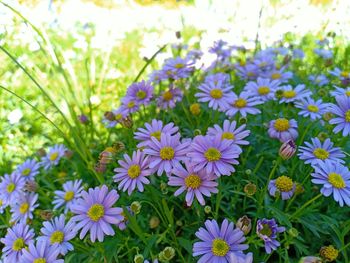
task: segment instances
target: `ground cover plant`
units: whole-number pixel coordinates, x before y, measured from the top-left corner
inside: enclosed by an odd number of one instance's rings
[[[59,44],[64,38],[71,45],[70,35],[59,38],[52,32],[43,32],[17,13],[34,35],[40,48],[24,57],[28,46],[14,48],[12,35],[1,36],[6,40],[0,47],[4,60],[0,85],[3,109],[20,103],[30,118],[16,122],[16,127],[1,122],[3,140],[7,143],[8,132],[14,129],[28,136],[16,141],[16,134],[10,137],[13,148],[2,148],[0,192],[1,245],[3,262],[257,262],[348,262],[350,246],[350,174],[349,170],[350,98],[349,48],[341,38],[330,33],[319,38],[311,35],[298,38],[288,34],[273,46],[250,49],[220,40],[216,41],[209,50],[202,50],[198,43],[187,46],[188,35],[199,32],[177,32],[178,43],[161,47],[150,57],[138,62],[138,68],[116,48],[101,54],[89,47],[84,50],[69,46],[75,53],[69,57]],[[129,70],[116,82],[106,77],[114,62],[123,60]],[[89,40],[93,35],[93,29],[86,25],[79,34]],[[156,57],[170,50],[169,57],[161,64],[156,63]],[[125,46],[136,42],[131,37]]]

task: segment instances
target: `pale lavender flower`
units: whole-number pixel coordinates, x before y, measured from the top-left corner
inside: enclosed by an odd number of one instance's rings
[[[225,112],[227,116],[231,117],[237,114],[238,113],[244,117],[246,117],[248,113],[249,114],[255,115],[261,113],[260,109],[255,108],[255,106],[263,103],[258,97],[252,96],[252,94],[248,92],[242,92],[241,94],[237,96],[234,92],[229,105]]]
[[[251,62],[254,64],[258,67],[259,71],[259,74],[272,70],[274,68],[275,68],[275,57],[269,54],[260,54],[260,55],[255,57],[255,59]]]
[[[194,69],[193,67],[193,63],[188,60],[189,59],[185,59],[178,57],[174,58],[170,58],[166,60],[164,64],[162,69],[168,77],[175,80],[189,77],[191,73],[192,73]]]
[[[236,74],[240,77],[245,80],[253,80],[257,79],[258,75],[259,68],[257,65],[253,64],[249,63],[251,64],[242,65],[244,66],[238,65],[236,67],[237,71]]]
[[[349,79],[350,77],[350,72],[348,71],[344,71],[337,67],[333,70],[330,70],[329,73],[334,76],[339,78],[339,80]]]
[[[24,250],[23,255],[19,262],[20,263],[64,263],[64,259],[57,259],[58,255],[59,257],[60,250],[58,249],[58,245],[50,245],[49,243],[41,241],[37,241],[35,246],[33,243],[29,244],[28,250]]]
[[[341,131],[343,136],[347,136],[350,135],[350,97],[344,96],[337,96],[336,99],[337,105],[331,104],[330,108],[330,112],[338,116],[334,118],[329,121],[330,124],[336,124],[336,126],[333,130],[334,133],[337,133]]]
[[[268,185],[268,188],[270,195],[276,197],[279,193],[283,201],[291,198],[293,195],[295,191],[296,185],[288,176],[281,176],[276,179],[270,181]]]
[[[271,121],[270,120],[269,125],[268,133],[271,138],[274,138],[280,140],[281,142],[285,142],[289,140],[295,140],[298,136],[298,129],[297,131],[298,126],[296,120],[292,119],[290,120],[283,118],[279,118]]]
[[[323,103],[321,99],[320,99],[316,101],[313,99],[309,97],[296,102],[294,107],[302,109],[298,114],[304,117],[310,117],[310,119],[314,121],[318,119],[321,119],[323,114],[324,114],[328,111],[329,105],[328,103]]]
[[[174,108],[176,105],[176,103],[182,100],[183,94],[181,90],[182,89],[171,87],[171,88],[161,94],[157,99],[157,106],[163,109]]]
[[[122,106],[120,106],[127,110],[126,111],[127,115],[128,115],[135,112],[139,110],[140,105],[136,99],[134,97],[130,96],[126,96],[121,99]]]
[[[135,100],[137,104],[142,104],[146,105],[149,104],[150,100],[152,99],[153,93],[153,87],[150,83],[143,81],[139,82],[137,82],[130,85],[126,93],[126,96],[128,96],[134,99],[134,102]]]
[[[299,49],[294,49],[293,52],[293,58],[298,59],[303,59],[305,56],[305,54],[303,50]]]
[[[275,92],[278,88],[280,81],[261,78],[259,77],[256,81],[252,81],[248,82],[244,88],[244,91],[250,92],[251,96],[258,97],[261,101],[265,102],[266,101],[275,99]]]
[[[37,174],[39,174],[40,165],[36,160],[32,159],[27,159],[26,161],[17,167],[16,172],[20,174],[24,177],[26,181],[33,180]]]
[[[230,254],[229,263],[253,263],[253,252],[252,254],[251,252],[246,254],[240,253],[232,253]]]
[[[309,80],[315,85],[316,85],[320,87],[327,85],[329,83],[329,79],[324,75],[320,74],[321,75],[311,75],[309,76]]]
[[[245,130],[246,126],[245,124],[242,125],[238,127],[236,121],[229,122],[231,121],[225,119],[222,129],[219,125],[215,124],[214,127],[209,127],[207,133],[207,135],[216,137],[218,134],[221,135],[222,140],[227,139],[227,140],[231,140],[234,144],[239,145],[248,145],[249,143],[248,141],[244,140],[243,139],[248,136],[249,136],[250,132],[249,130]]]
[[[5,174],[1,179],[0,186],[0,198],[3,202],[3,204],[8,205],[15,202],[19,196],[23,193],[25,184],[25,179],[18,173],[14,172],[10,174],[12,175]]]
[[[339,87],[335,86],[334,86],[336,90],[330,92],[332,96],[336,98],[338,96],[345,96],[350,97],[350,87],[344,88]]]
[[[285,231],[285,227],[279,227],[276,222],[275,219],[267,219],[263,218],[265,219],[259,219],[257,222],[256,232],[259,237],[264,241],[265,245],[265,249],[266,253],[270,254],[272,251],[278,249],[276,248],[280,246],[280,244],[277,240],[277,234]]]
[[[321,57],[321,58],[326,59],[332,59],[333,57],[333,52],[330,50],[316,48],[315,50],[314,48],[314,53]]]
[[[280,103],[286,103],[295,102],[302,99],[305,99],[311,96],[312,94],[310,90],[306,89],[305,85],[303,84],[299,84],[293,89],[294,88],[290,85],[288,85],[281,87],[283,91],[282,98],[280,99]]]
[[[33,212],[39,205],[36,203],[38,199],[38,194],[34,193],[22,193],[17,199],[14,204],[11,205],[11,211],[12,215],[11,216],[11,221],[14,222],[20,221],[21,222],[26,223],[27,219],[33,219]]]
[[[277,80],[281,83],[285,83],[286,82],[293,77],[293,73],[289,71],[284,71],[285,69],[285,67],[282,67],[279,69],[276,68],[268,72],[261,74],[261,77],[266,78],[273,80]]]
[[[43,157],[42,157],[40,165],[46,170],[54,166],[57,166],[61,158],[64,156],[67,149],[64,145],[60,144],[56,145],[52,146],[54,147],[49,147],[47,155],[46,155]]]
[[[67,213],[71,208],[73,204],[77,199],[81,197],[81,193],[83,190],[82,184],[82,180],[77,180],[73,181],[67,181],[67,182],[63,184],[63,191],[59,190],[54,191],[55,195],[53,202],[54,206],[54,209],[57,209],[63,206],[64,206],[64,213]]]

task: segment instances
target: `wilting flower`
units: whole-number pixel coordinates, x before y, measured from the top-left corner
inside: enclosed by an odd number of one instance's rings
[[[258,98],[263,102],[274,99],[274,95],[280,83],[278,80],[273,80],[261,78],[259,77],[256,81],[252,81],[248,82],[244,88],[245,91],[250,92],[252,97],[253,96]]]
[[[173,135],[178,132],[178,127],[173,125],[175,124],[171,122],[163,126],[163,122],[160,120],[152,119],[152,123],[145,123],[145,128],[138,128],[138,132],[135,132],[135,136],[134,138],[141,142],[136,146],[139,148],[147,146],[151,141],[152,143],[151,137],[155,137],[159,142],[161,138],[161,134],[168,134]]]
[[[174,194],[176,196],[180,195],[182,192],[186,191],[186,200],[187,206],[191,206],[193,201],[195,197],[201,205],[205,205],[205,201],[203,195],[210,197],[212,193],[218,193],[216,178],[214,175],[207,174],[205,170],[203,170],[196,172],[193,170],[193,166],[188,162],[185,162],[186,169],[181,166],[175,167],[172,171],[173,176],[169,176],[169,180],[168,185],[173,186],[181,186]]]
[[[27,218],[28,219],[33,219],[33,214],[32,214],[35,208],[39,206],[36,202],[38,198],[38,194],[32,193],[22,193],[13,205],[11,205],[11,211],[12,215],[11,217],[11,221],[16,222],[18,221],[26,223]]]
[[[291,158],[296,152],[297,148],[295,142],[293,140],[289,140],[285,142],[281,145],[281,146],[279,150],[279,155],[283,160],[287,160]]]
[[[64,145],[60,144],[58,145],[54,145],[53,147],[49,147],[47,155],[46,155],[43,157],[42,157],[40,165],[46,170],[47,170],[53,166],[59,165],[58,164],[60,160],[65,154],[65,152],[67,149]]]
[[[277,240],[277,234],[285,231],[285,227],[279,227],[276,222],[275,219],[267,219],[263,218],[265,219],[259,219],[257,222],[256,232],[259,237],[264,241],[266,253],[271,254],[272,250],[276,250],[280,245],[280,244]]]
[[[181,90],[182,89],[170,87],[171,88],[166,91],[165,91],[158,97],[157,102],[158,107],[162,108],[163,109],[173,108],[175,107],[177,102],[182,100],[183,94]]]
[[[283,91],[282,98],[280,99],[280,103],[286,102],[285,103],[293,102],[310,97],[312,94],[310,90],[306,89],[304,84],[299,84],[293,89],[294,88],[290,85],[287,85],[282,87]]]
[[[77,199],[81,197],[81,192],[83,191],[83,187],[81,186],[82,182],[82,180],[77,180],[73,181],[68,181],[62,185],[64,191],[58,190],[55,191],[55,195],[53,203],[54,205],[54,209],[57,209],[63,206],[64,206],[65,210],[64,209],[65,213],[67,213],[69,209],[70,211],[72,205]]]
[[[314,167],[315,171],[311,175],[313,179],[311,181],[316,184],[322,184],[321,193],[325,196],[329,196],[333,194],[333,197],[336,202],[338,202],[341,207],[345,204],[350,206],[350,173],[348,168],[340,163],[329,160],[327,160],[322,164],[318,165]]]
[[[341,158],[345,157],[340,148],[338,147],[333,147],[333,144],[328,137],[322,144],[318,137],[311,139],[312,143],[306,142],[305,143],[306,146],[300,146],[298,155],[300,159],[305,161],[306,164],[311,164],[312,166],[317,165],[322,165],[324,161],[329,160],[343,163],[345,162]]]
[[[76,215],[71,218],[72,222],[77,222],[73,230],[76,231],[81,230],[79,238],[83,239],[88,231],[90,231],[90,241],[95,243],[96,237],[100,243],[104,240],[104,235],[114,235],[115,233],[111,225],[112,224],[116,225],[123,220],[122,209],[118,207],[112,207],[119,197],[118,193],[114,190],[108,191],[108,187],[104,185],[101,187],[91,188],[87,191],[81,193],[82,197],[75,202],[71,207],[71,211]]]
[[[321,99],[320,99],[316,101],[311,98],[307,98],[299,101],[295,103],[295,107],[302,109],[298,114],[304,117],[310,117],[311,120],[316,120],[322,118],[322,115],[327,112],[327,110],[329,106],[327,103],[323,103]]]
[[[332,124],[336,124],[336,126],[333,130],[334,133],[337,133],[341,131],[343,136],[347,136],[350,135],[350,97],[344,96],[338,96],[336,97],[337,105],[331,104],[331,108],[330,112],[336,115],[337,115],[337,117],[330,120],[329,123]]]
[[[296,120],[293,119],[289,120],[285,118],[281,118],[274,120],[270,121],[269,126],[268,133],[271,138],[275,138],[280,140],[281,142],[285,142],[289,140],[295,140],[298,136],[298,129],[297,131],[298,126]]]
[[[149,162],[149,167],[157,171],[159,177],[163,172],[170,173],[172,169],[180,165],[180,161],[183,161],[187,159],[186,155],[190,142],[187,141],[182,143],[180,141],[180,134],[178,133],[173,136],[169,134],[161,134],[161,139],[159,141],[153,137],[151,137],[152,142],[148,144],[148,148],[144,149],[144,153],[150,156]]]
[[[244,253],[241,251],[248,249],[248,245],[242,243],[246,240],[243,233],[239,228],[234,229],[234,224],[226,219],[224,219],[220,228],[216,220],[206,220],[205,225],[206,229],[201,227],[196,233],[196,236],[202,241],[194,243],[193,248],[193,256],[198,256],[202,255],[198,261],[199,263],[212,262],[230,262],[230,253],[240,254]]]
[[[142,193],[144,189],[143,184],[148,184],[151,182],[146,178],[153,173],[149,167],[149,157],[145,157],[143,152],[137,150],[136,152],[134,151],[131,159],[128,154],[124,154],[124,160],[119,160],[118,162],[121,167],[119,168],[115,168],[114,171],[116,174],[113,178],[115,182],[119,182],[118,187],[119,190],[123,189],[124,193],[127,189],[130,196],[133,191],[137,188]]]
[[[72,244],[68,242],[78,234],[74,230],[75,224],[70,220],[66,225],[65,220],[65,216],[61,214],[59,217],[54,217],[51,221],[47,221],[43,222],[43,226],[40,231],[43,235],[38,237],[37,240],[49,243],[51,245],[58,245],[57,249],[58,249],[60,254],[65,255],[68,251],[72,251],[74,248]]]
[[[248,218],[245,214],[243,217],[239,218],[237,222],[236,223],[236,227],[242,230],[246,236],[250,231],[252,227],[251,220],[252,219]]]
[[[250,132],[249,130],[245,130],[246,126],[245,124],[238,127],[236,121],[229,122],[231,121],[225,119],[222,129],[219,125],[215,124],[213,128],[209,126],[208,130],[207,135],[212,136],[217,136],[217,134],[221,135],[222,140],[226,139],[232,141],[234,144],[239,145],[248,145],[249,143],[248,141],[244,140],[243,139],[248,136],[249,136]]]
[[[18,262],[21,258],[21,257],[27,246],[34,242],[34,232],[29,226],[24,223],[18,223],[12,227],[7,229],[7,233],[4,238],[1,238],[1,241],[4,245],[2,252],[2,258],[6,258],[7,262]]]
[[[25,179],[19,174],[15,172],[14,172],[10,175],[6,174],[1,178],[0,187],[0,198],[4,204],[9,205],[17,200],[17,199],[22,193],[24,189],[25,183]]]
[[[130,85],[127,90],[126,95],[133,99],[138,105],[141,104],[148,105],[151,99],[152,99],[153,93],[153,87],[151,84],[144,81],[140,81],[142,82],[137,82]]]
[[[114,127],[124,119],[127,118],[128,114],[128,109],[123,106],[122,106],[118,108],[118,109],[110,111],[105,112],[102,121],[107,128],[112,128]]]
[[[191,145],[190,151],[187,155],[191,158],[191,162],[194,166],[194,171],[199,171],[205,169],[208,174],[214,173],[216,176],[225,175],[229,175],[235,171],[233,164],[237,164],[240,163],[236,160],[239,156],[242,151],[240,147],[234,144],[229,140],[222,140],[220,134],[214,137],[208,136],[202,136],[200,135],[195,137]]]
[[[34,245],[34,243],[29,244],[29,246],[28,250],[24,250],[20,263],[64,263],[64,259],[56,259],[59,255],[60,251],[57,245],[50,245],[49,243],[41,241],[37,241],[36,245]]]
[[[247,115],[247,114],[251,114],[255,115],[260,113],[261,111],[260,110],[255,108],[254,106],[261,104],[262,104],[262,101],[257,97],[253,96],[248,92],[243,92],[238,96],[234,93],[232,97],[229,106],[226,111],[226,115],[230,117],[234,116],[238,113],[244,117],[248,116]]]
[[[26,161],[17,167],[16,172],[20,174],[24,177],[26,181],[33,180],[35,176],[39,173],[40,165],[36,160],[32,159],[27,159]]]
[[[274,180],[271,180],[268,185],[268,188],[270,195],[276,197],[276,196],[278,192],[281,196],[282,200],[286,200],[291,198],[293,195],[295,191],[296,186],[292,179],[287,176],[281,176]]]

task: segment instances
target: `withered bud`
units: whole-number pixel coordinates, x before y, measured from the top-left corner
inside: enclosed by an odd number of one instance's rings
[[[249,182],[249,183],[245,185],[244,190],[245,193],[249,196],[253,196],[256,192],[257,188],[255,184]]]
[[[251,220],[252,219],[248,218],[245,214],[243,217],[239,218],[236,224],[236,227],[242,230],[245,235],[246,235],[250,232],[252,227]]]
[[[121,125],[126,128],[132,128],[133,124],[132,118],[129,116],[127,116],[127,117],[121,120]]]
[[[35,181],[27,181],[25,186],[25,190],[29,191],[30,192],[35,192],[37,191],[39,186],[38,185]]]
[[[40,212],[40,216],[43,220],[47,220],[47,221],[52,219],[53,215],[53,212],[49,210],[41,210]]]
[[[44,148],[41,148],[37,150],[37,155],[41,157],[46,156],[47,153],[46,152]]]
[[[280,148],[279,151],[279,155],[283,160],[287,160],[291,158],[296,152],[297,148],[295,142],[292,140],[288,140],[288,141],[283,143]]]
[[[115,116],[113,112],[109,111],[108,111],[104,113],[104,117],[108,120],[110,121],[114,121],[115,120]]]

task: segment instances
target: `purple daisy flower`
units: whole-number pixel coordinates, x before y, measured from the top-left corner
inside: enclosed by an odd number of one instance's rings
[[[244,91],[249,92],[250,92],[251,96],[258,97],[261,101],[265,102],[269,100],[275,99],[275,92],[277,89],[280,83],[278,80],[273,80],[261,78],[259,77],[256,81],[252,81],[248,82],[244,88]]]
[[[335,86],[334,86],[336,90],[330,92],[332,96],[336,98],[338,96],[345,96],[350,97],[350,87],[344,88],[339,87]]]
[[[138,128],[138,132],[135,132],[135,136],[134,138],[139,141],[142,141],[137,145],[138,149],[146,146],[152,141],[150,137],[155,137],[159,142],[162,134],[168,134],[173,135],[178,132],[178,127],[173,124],[172,122],[167,124],[163,127],[163,122],[160,120],[153,119],[151,123],[152,124],[146,123],[145,124],[145,128]]]
[[[216,74],[211,78],[206,78],[205,82],[201,84],[198,88],[200,91],[195,94],[195,97],[197,97],[199,102],[209,102],[209,107],[215,110],[219,109],[222,111],[226,110],[229,105],[231,99],[232,99],[233,94],[232,90],[233,86],[229,85],[228,78],[230,77],[226,74],[218,73],[220,74]]]
[[[51,221],[47,221],[43,222],[43,226],[40,231],[43,235],[38,237],[37,240],[49,243],[51,245],[58,245],[57,250],[58,249],[60,254],[65,255],[67,252],[75,250],[73,246],[69,241],[73,239],[78,234],[74,230],[75,224],[70,220],[66,225],[65,220],[65,216],[61,214],[59,217],[54,217]]]
[[[146,105],[149,104],[150,100],[152,99],[153,93],[154,88],[153,87],[150,83],[143,81],[135,83],[134,83],[129,86],[127,92],[126,91],[126,96],[128,96],[132,98],[136,101],[137,104],[142,104]]]
[[[303,160],[307,164],[311,164],[312,166],[319,165],[323,165],[324,161],[328,160],[341,163],[345,163],[341,158],[345,157],[340,148],[338,147],[333,147],[333,144],[328,137],[322,144],[317,136],[316,138],[311,138],[312,143],[306,142],[305,143],[306,146],[300,146],[298,155],[299,159]]]
[[[281,233],[285,231],[285,227],[279,227],[276,222],[275,219],[267,219],[263,218],[265,219],[259,219],[257,222],[256,232],[259,237],[264,241],[265,245],[265,249],[266,253],[271,254],[272,251],[278,249],[276,248],[280,246],[280,243],[276,240],[278,232],[279,233]]]
[[[323,164],[314,167],[315,171],[311,175],[313,179],[311,181],[316,184],[322,184],[321,193],[327,197],[333,194],[334,201],[338,202],[341,207],[343,207],[344,203],[348,206],[350,206],[350,173],[349,169],[338,162],[334,162],[327,159]]]
[[[81,193],[83,190],[82,184],[82,180],[77,180],[73,181],[67,181],[67,182],[63,184],[63,191],[59,190],[55,191],[55,195],[53,203],[54,205],[54,209],[58,209],[63,206],[64,206],[64,213],[67,213],[69,209],[70,211],[72,206],[76,201],[77,199],[81,197]]]
[[[311,75],[310,74],[309,79],[312,83],[312,84],[316,85],[320,87],[327,85],[329,82],[328,78],[324,75],[320,74],[322,75]]]
[[[166,60],[163,66],[163,70],[169,78],[173,79],[175,80],[189,77],[191,73],[192,73],[194,69],[193,67],[193,63],[188,60],[189,59],[185,59],[178,57],[174,58],[170,58]]]
[[[283,91],[282,98],[280,99],[280,103],[286,103],[295,102],[302,99],[310,97],[313,94],[307,89],[306,89],[304,84],[299,84],[293,89],[294,88],[290,85],[288,85],[281,87]]]
[[[124,160],[119,160],[118,162],[121,167],[119,168],[115,168],[114,171],[116,174],[113,178],[115,182],[120,182],[118,185],[118,189],[121,190],[121,188],[124,192],[127,190],[129,196],[134,191],[136,187],[142,193],[144,189],[143,184],[149,184],[150,182],[146,177],[152,174],[152,170],[148,168],[149,163],[148,160],[149,156],[145,157],[144,153],[139,150],[134,151],[131,159],[128,154],[124,154]]]
[[[292,54],[294,59],[303,59],[305,56],[305,54],[303,50],[299,49],[294,49]]]
[[[107,128],[112,128],[114,127],[124,119],[127,118],[128,114],[128,109],[123,106],[122,106],[118,108],[118,109],[106,112],[103,117],[102,122]]]
[[[330,110],[333,114],[337,115],[337,117],[330,120],[329,123],[332,124],[336,124],[336,126],[333,130],[334,133],[339,133],[342,129],[342,136],[346,136],[350,135],[350,97],[344,96],[338,96],[336,97],[337,105],[331,104],[330,108],[332,109]]]
[[[320,99],[316,101],[314,99],[310,98],[306,98],[296,102],[295,107],[302,109],[298,114],[304,117],[310,117],[310,119],[314,121],[323,117],[321,116],[326,113],[328,109],[329,105],[328,103],[323,103],[321,99]]]
[[[264,103],[257,97],[252,97],[252,94],[248,92],[243,92],[238,96],[233,93],[229,106],[226,110],[226,112],[225,112],[227,116],[231,117],[239,113],[244,117],[248,116],[247,115],[247,114],[251,114],[255,115],[261,113],[261,111],[260,110],[255,108],[254,106]]]
[[[288,142],[286,141],[291,140],[295,141],[295,140],[298,136],[298,129],[297,131],[298,126],[296,120],[293,119],[289,120],[284,118],[280,118],[275,120],[270,121],[269,126],[268,133],[271,138],[274,138],[279,140],[282,142]]]
[[[11,207],[11,211],[12,215],[11,217],[11,221],[14,222],[20,221],[21,222],[26,223],[27,219],[33,219],[33,212],[35,208],[39,206],[36,202],[38,199],[38,194],[34,193],[22,193],[16,201]]]
[[[234,144],[239,145],[248,145],[249,143],[248,141],[244,140],[243,139],[248,136],[249,136],[250,132],[249,130],[245,130],[246,126],[245,124],[238,127],[236,121],[229,122],[231,121],[225,119],[222,129],[219,125],[215,124],[213,128],[211,127],[208,128],[207,135],[216,137],[219,133],[221,136],[222,140],[226,139],[232,141]]]
[[[164,170],[167,174],[171,172],[172,169],[180,165],[180,161],[183,161],[187,159],[186,155],[190,142],[188,141],[180,143],[180,134],[178,133],[173,136],[169,134],[161,134],[161,138],[159,142],[155,137],[151,137],[152,142],[149,143],[148,148],[144,149],[144,153],[150,156],[149,163],[149,167],[155,171],[157,169],[157,175],[160,176]]]
[[[261,77],[266,78],[273,80],[277,80],[281,83],[285,83],[286,82],[293,77],[293,73],[288,71],[287,72],[283,71],[285,70],[285,67],[281,67],[280,69],[275,68],[269,72],[262,74]]]
[[[182,100],[183,95],[182,91],[178,88],[173,88],[173,87],[162,93],[160,97],[158,97],[157,102],[158,107],[162,108],[163,109],[173,108],[175,107],[177,102]]]
[[[26,181],[33,180],[36,175],[39,174],[40,165],[36,160],[32,159],[27,159],[26,161],[17,167],[16,172],[20,174],[24,177]]]
[[[333,70],[330,70],[329,73],[334,76],[339,78],[340,80],[349,79],[350,77],[350,72],[348,71],[344,71],[337,67]]]
[[[49,243],[41,241],[37,241],[36,245],[34,245],[34,243],[29,244],[29,246],[28,250],[24,250],[22,258],[20,259],[20,263],[64,263],[64,259],[56,259],[59,255],[60,251],[60,249],[58,249],[58,245],[50,245]]]
[[[251,64],[241,65],[237,65],[236,67],[237,71],[236,73],[241,79],[246,80],[255,80],[258,76],[259,67],[257,65],[253,64],[249,63]]]
[[[90,238],[91,242],[95,242],[96,238],[101,242],[104,240],[104,235],[114,235],[115,233],[111,225],[112,224],[116,225],[123,219],[122,212],[123,212],[122,208],[116,207],[112,207],[119,197],[118,192],[114,190],[108,191],[108,186],[104,185],[101,187],[91,188],[87,191],[81,192],[82,198],[78,199],[71,207],[72,212],[77,215],[72,217],[72,221],[77,223],[73,230],[76,231],[81,230],[79,238],[83,239],[88,231],[90,231]]]
[[[293,195],[295,191],[296,185],[292,180],[292,179],[287,176],[281,176],[274,180],[271,180],[268,185],[268,188],[270,195],[276,197],[278,193],[279,194],[281,195],[282,200],[286,200],[291,198]]]
[[[10,174],[12,175],[5,174],[1,179],[0,186],[0,198],[5,205],[10,205],[10,204],[15,202],[17,199],[23,192],[25,184],[25,178],[24,178],[19,174],[15,172],[14,172]]]
[[[216,262],[224,263],[226,262],[230,262],[230,257],[231,253],[235,253],[241,254],[243,250],[248,249],[248,245],[242,244],[245,240],[244,233],[238,228],[234,229],[234,224],[226,219],[224,219],[220,228],[216,220],[206,220],[205,224],[206,228],[200,227],[198,231],[196,232],[196,236],[202,241],[194,243],[193,248],[193,256],[201,256],[197,263]]]
[[[240,253],[231,253],[230,256],[229,263],[253,263],[253,252],[252,254],[251,252],[246,254]]]
[[[333,52],[330,50],[316,48],[315,50],[314,48],[314,53],[324,59],[332,59],[333,57]]]
[[[259,69],[259,73],[261,73],[269,71],[275,68],[275,58],[269,54],[262,54],[260,55],[255,57],[253,61],[252,62],[256,65],[257,65]]]
[[[131,96],[126,96],[121,99],[122,106],[126,111],[127,115],[128,115],[135,112],[139,110],[139,108],[140,104],[138,103],[137,99]]]
[[[18,262],[26,249],[27,246],[34,242],[33,238],[35,234],[33,230],[29,228],[29,226],[24,223],[18,223],[12,227],[7,229],[7,233],[5,237],[0,239],[4,246],[2,252],[2,258],[7,260],[4,262]]]
[[[40,165],[46,170],[54,166],[57,166],[61,158],[64,156],[67,149],[64,145],[60,144],[58,145],[54,145],[53,147],[49,147],[47,155],[43,156],[41,160]]]
[[[207,173],[210,174],[214,173],[218,177],[222,175],[231,175],[235,170],[232,164],[239,164],[239,162],[235,159],[238,158],[242,151],[240,147],[234,144],[229,140],[222,140],[220,134],[214,137],[200,135],[195,137],[191,145],[189,153],[187,155],[191,158],[191,162],[194,167],[194,171],[198,172],[199,171],[205,168]]]
[[[173,186],[181,186],[173,195],[177,196],[186,191],[186,200],[187,206],[191,206],[195,197],[201,205],[205,205],[205,201],[203,195],[210,197],[212,193],[218,193],[217,185],[219,184],[215,181],[217,177],[212,175],[208,175],[205,170],[195,172],[192,165],[188,162],[185,162],[186,169],[181,166],[179,166],[173,169],[172,174],[175,176],[168,176],[169,180],[168,185]]]

